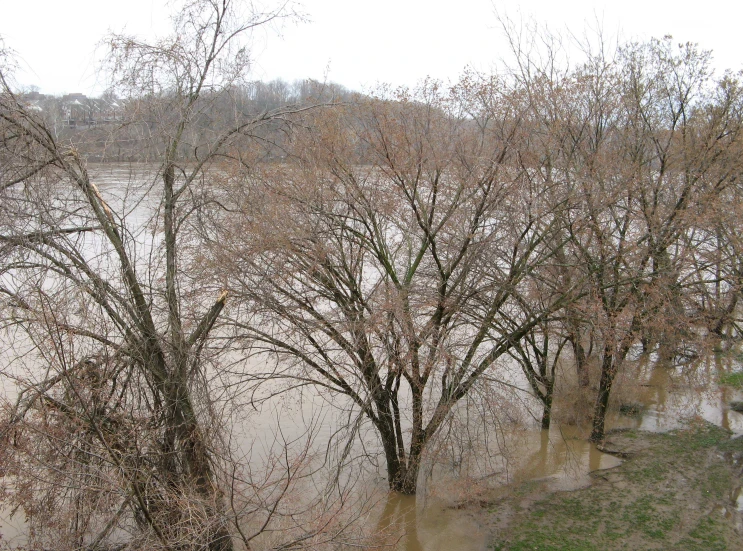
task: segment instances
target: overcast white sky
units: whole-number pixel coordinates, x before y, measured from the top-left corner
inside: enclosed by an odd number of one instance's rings
[[[379,82],[411,86],[425,76],[454,80],[467,65],[488,71],[505,52],[494,9],[513,17],[532,16],[556,29],[582,34],[587,25],[594,25],[598,17],[606,34],[643,39],[671,34],[678,42],[692,41],[714,51],[716,68],[743,69],[743,49],[740,38],[743,2],[712,0],[691,3],[684,0],[652,0],[572,1],[526,0],[510,2],[499,0],[373,0],[305,0],[300,7],[308,15],[308,22],[284,25],[281,35],[268,31],[256,37],[254,44],[255,62],[253,77],[260,79],[327,79],[355,89],[367,89]],[[17,79],[23,86],[36,85],[43,92],[57,94],[70,92],[99,93],[104,86],[96,76],[96,45],[109,29],[147,36],[168,32],[166,0],[0,0],[0,36],[20,57],[21,70]]]

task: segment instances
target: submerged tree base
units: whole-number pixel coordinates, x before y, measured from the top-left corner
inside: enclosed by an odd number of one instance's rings
[[[632,431],[608,434],[610,449],[621,451],[629,457],[619,468],[592,472],[593,483],[589,488],[568,492],[550,492],[542,481],[532,481],[513,488],[507,496],[487,503],[483,518],[493,533],[489,549],[505,551],[530,550],[597,550],[644,549],[719,551],[743,549],[743,519],[737,504],[742,482],[740,468],[743,457],[743,437],[731,439],[728,431],[706,424],[697,424],[684,430],[661,434]]]

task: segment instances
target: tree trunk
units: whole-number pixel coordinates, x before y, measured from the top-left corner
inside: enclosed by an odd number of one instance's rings
[[[387,467],[387,479],[390,490],[398,491],[397,487],[404,475],[402,471],[402,467],[397,448],[394,432],[387,427],[383,427],[377,426],[385,455]]]
[[[415,495],[417,492],[417,482],[420,464],[421,455],[412,455],[408,457],[408,461],[402,477],[399,478],[396,487],[392,489],[403,494],[410,495]]]
[[[568,339],[571,345],[576,365],[576,370],[579,388],[583,389],[588,388],[590,384],[587,356],[585,349],[582,342],[582,337],[580,329],[575,321],[568,320]]]
[[[541,430],[549,430],[551,422],[554,383],[551,383],[546,386],[545,395],[543,403],[543,414],[541,422]]]
[[[724,331],[725,327],[729,324],[737,307],[738,301],[740,297],[739,289],[741,285],[736,285],[730,295],[730,300],[723,312],[716,312],[717,316],[716,322],[711,331],[712,333],[721,338],[725,336]]]
[[[402,437],[402,432],[395,430],[393,417],[389,411],[380,414],[380,420],[376,424],[385,454],[387,465],[388,483],[390,490],[408,495],[416,495],[417,487],[417,482],[421,459],[426,441],[425,431],[422,430],[422,398],[414,394],[413,401],[414,416],[410,450],[406,457],[403,443],[397,439]]]
[[[605,347],[602,362],[601,376],[598,393],[593,415],[592,430],[590,437],[591,442],[599,442],[604,439],[605,431],[605,418],[608,407],[610,393],[616,371],[615,358],[614,354],[610,347]]]
[[[195,490],[199,497],[203,499],[212,519],[219,519],[223,512],[210,462],[208,448],[192,405],[189,391],[184,381],[171,381],[171,393],[169,401],[168,426],[167,431],[174,436],[168,439],[174,446],[174,450],[165,450],[166,454],[179,455],[182,472],[171,473],[183,487],[184,493]],[[215,526],[210,526],[209,533],[202,535],[210,551],[229,551],[233,549],[232,539],[226,524],[221,522]]]

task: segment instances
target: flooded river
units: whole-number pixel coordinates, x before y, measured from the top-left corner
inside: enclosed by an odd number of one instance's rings
[[[468,500],[477,502],[479,496],[488,494],[487,490],[499,489],[500,494],[513,485],[532,480],[544,481],[549,489],[570,490],[590,485],[592,472],[621,465],[620,458],[602,452],[585,439],[590,428],[554,422],[549,432],[533,428],[516,428],[502,433],[502,470],[487,479],[486,489],[468,480],[463,490],[463,480],[452,477],[429,480],[424,492],[425,499],[403,496],[392,496],[381,510],[379,522],[385,526],[394,521],[399,524],[403,534],[396,546],[399,551],[485,550],[487,534],[474,515],[457,505]],[[730,409],[730,402],[743,399],[742,393],[717,384],[720,374],[741,368],[733,356],[712,354],[684,367],[672,367],[646,356],[628,364],[621,379],[607,424],[607,429],[634,429],[663,432],[681,428],[690,421],[703,420],[729,430],[735,435],[743,435],[743,415]],[[736,495],[739,510],[743,511],[743,492],[737,488],[730,488]],[[557,402],[556,420],[561,418],[560,408],[569,409],[573,404]]]
[[[507,491],[512,485],[531,480],[545,481],[550,488],[568,490],[584,487],[591,483],[591,472],[615,467],[622,462],[616,457],[602,452],[586,440],[589,428],[576,422],[575,405],[561,395],[558,384],[552,429],[543,432],[530,418],[540,412],[526,390],[508,408],[524,409],[506,419],[473,417],[464,421],[476,429],[466,448],[442,440],[421,474],[421,489],[417,497],[387,493],[383,457],[360,475],[358,483],[365,492],[376,495],[376,504],[366,516],[370,532],[388,535],[387,541],[401,551],[480,550],[485,548],[488,535],[475,516],[459,505],[474,502],[496,489]],[[670,366],[651,357],[640,357],[628,362],[618,380],[606,428],[633,428],[650,431],[666,431],[680,428],[689,420],[702,419],[743,435],[743,415],[731,410],[729,402],[743,399],[743,395],[717,384],[720,375],[740,367],[733,354],[712,354],[683,366]],[[246,416],[246,426],[235,429],[245,448],[245,455],[275,437],[280,426],[284,436],[291,439],[307,430],[308,420],[316,427],[315,442],[318,449],[348,421],[334,413],[327,400],[306,391],[297,405],[285,407],[270,406]],[[129,219],[144,225],[148,217],[145,212],[157,207],[135,194],[131,197],[121,195],[111,206],[123,210]],[[18,514],[13,519],[6,510],[0,514],[0,529],[4,542],[20,543],[24,525]],[[122,174],[112,171],[102,178],[101,191],[107,194],[116,189],[117,179],[129,176],[126,168]],[[377,446],[374,433],[362,431],[354,437],[366,445]],[[509,383],[524,390],[529,386],[515,372]],[[12,399],[13,387],[2,380],[5,399]],[[140,243],[143,248],[152,246],[151,236],[144,232]],[[5,368],[13,362],[12,358],[4,357]],[[738,496],[739,505],[743,510],[743,496]],[[572,368],[567,364],[562,371],[569,372]]]

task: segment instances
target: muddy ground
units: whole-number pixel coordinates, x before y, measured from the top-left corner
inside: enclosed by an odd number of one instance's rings
[[[743,497],[739,498],[743,476],[743,437],[731,439],[729,432],[700,421],[685,429],[663,434],[633,430],[609,433],[604,448],[626,458],[618,468],[591,472],[592,483],[589,487],[572,491],[554,491],[549,480],[534,480],[515,486],[507,487],[481,501],[472,512],[490,534],[488,549],[503,551],[559,551],[654,550],[714,551],[743,550],[743,523],[740,510],[743,505]]]

